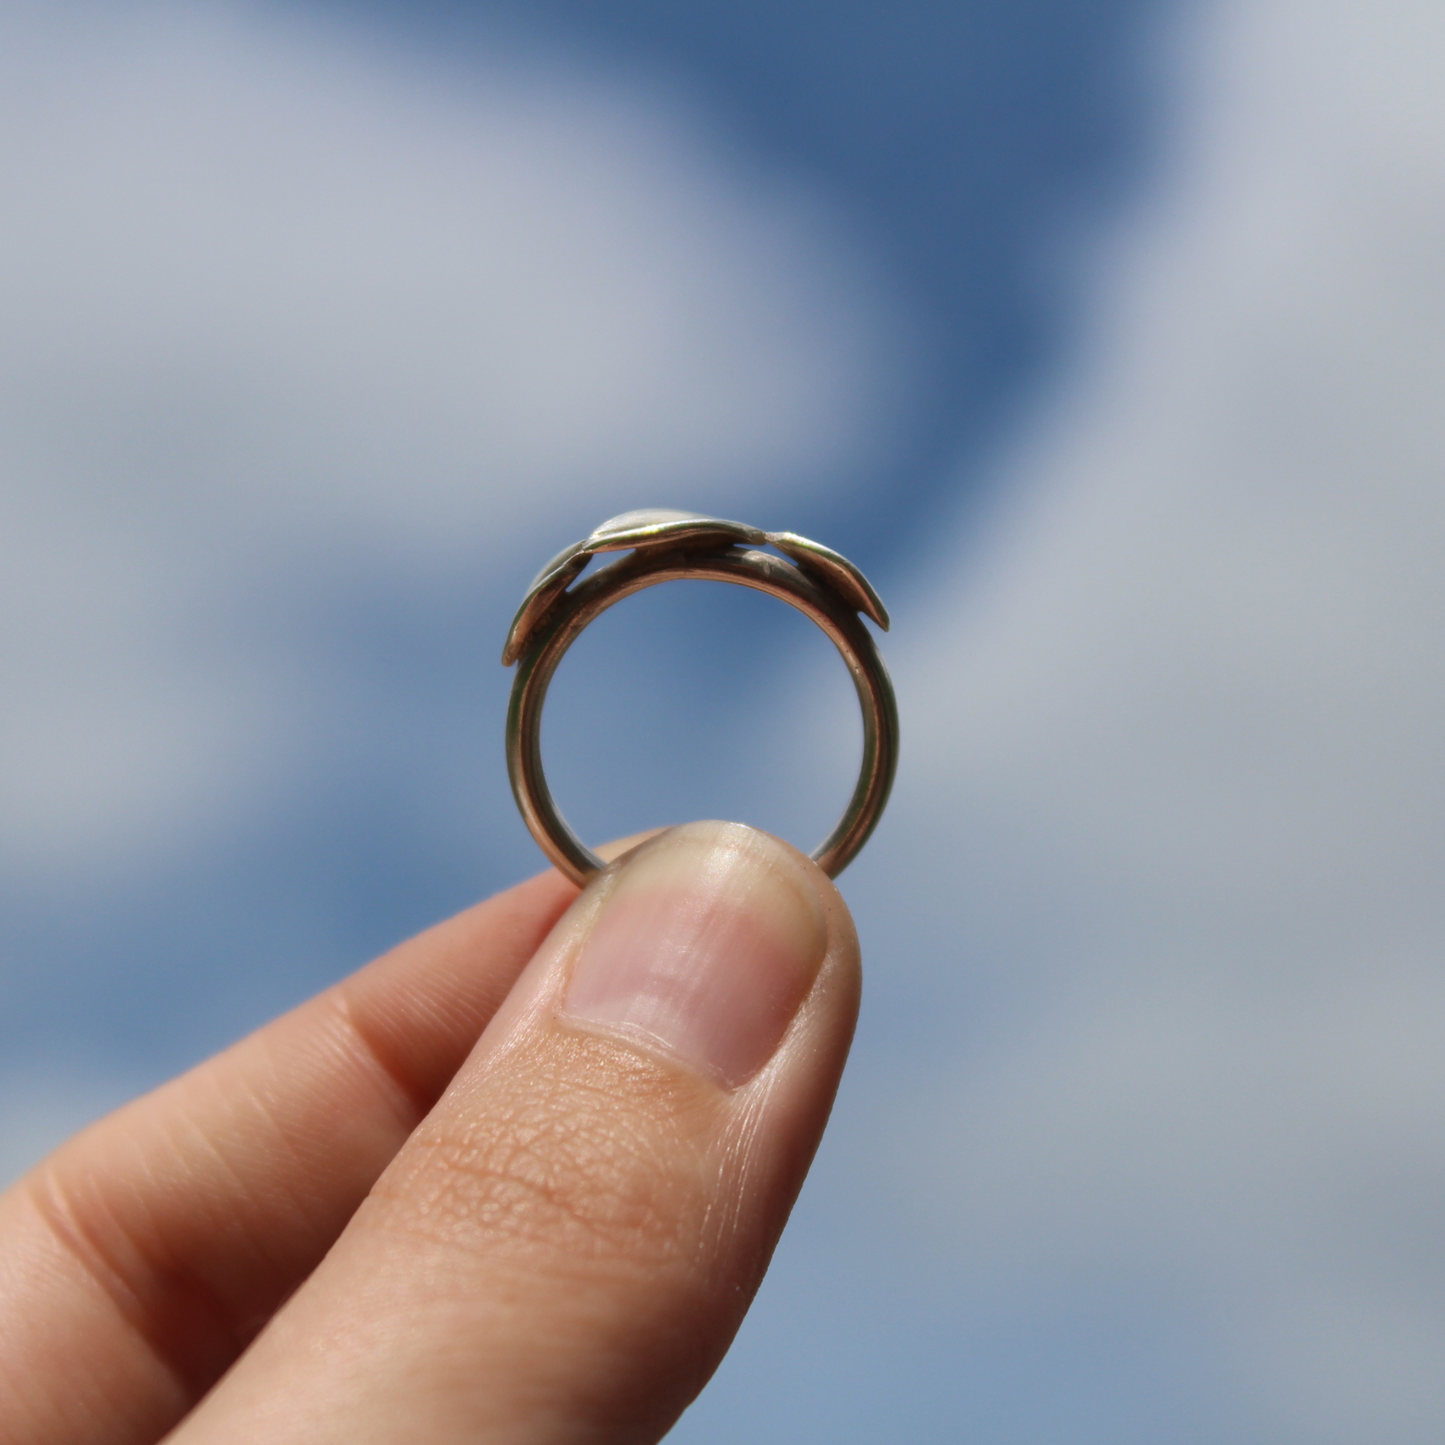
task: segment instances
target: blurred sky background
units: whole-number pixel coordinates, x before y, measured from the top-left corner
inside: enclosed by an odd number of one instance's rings
[[[981,1445],[1412,1445],[1445,1439],[1445,570],[1445,14],[1437,0],[730,0],[359,1],[355,0],[0,1],[0,1175],[13,1176],[72,1128],[228,1042],[407,934],[540,866],[504,779],[502,636],[537,565],[610,514],[647,504],[693,508],[811,535],[857,560],[890,603],[905,750],[892,810],[843,883],[866,944],[865,1017],[828,1140],[738,1346],[672,1438],[682,1442],[977,1442]],[[591,628],[558,679],[545,736],[555,791],[588,839],[695,816],[743,817],[811,846],[850,790],[859,736],[850,684],[819,633],[767,598],[705,585],[645,593]]]

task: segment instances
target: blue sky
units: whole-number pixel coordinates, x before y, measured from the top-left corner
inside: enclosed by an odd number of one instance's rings
[[[981,461],[1065,350],[1079,300],[1073,262],[1080,239],[1137,187],[1153,155],[1162,105],[1153,58],[1161,32],[1180,7],[1160,0],[1034,0],[1007,6],[905,0],[894,5],[635,0],[606,5],[577,0],[400,6],[338,1],[329,12],[375,26],[391,39],[447,55],[460,69],[502,44],[606,67],[642,87],[669,91],[759,167],[829,211],[843,236],[871,265],[904,324],[895,359],[909,378],[883,454],[834,468],[816,518],[852,550],[907,553],[926,531],[927,502],[941,489],[956,495],[964,476],[986,486]],[[882,503],[900,487],[925,505],[914,512]]]
[[[502,635],[535,566],[606,516],[636,505],[686,505],[814,535],[862,563],[888,601],[906,744],[895,804],[845,881],[870,969],[863,1025],[829,1139],[738,1347],[675,1438],[1412,1445],[1445,1428],[1439,1178],[1445,1127],[1441,714],[1445,176],[1439,15],[1412,0],[987,6],[310,6],[183,0],[110,7],[4,4],[0,378],[0,1166],[12,1174],[74,1125],[204,1055],[412,930],[539,865],[504,783]],[[740,816],[809,843],[846,795],[858,739],[846,677],[819,637],[764,598],[662,588],[605,617],[559,678],[546,744],[562,805],[589,839],[686,816]]]

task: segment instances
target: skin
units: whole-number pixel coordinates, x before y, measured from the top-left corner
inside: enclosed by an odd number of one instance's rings
[[[697,824],[612,850],[622,856],[581,893],[554,872],[537,877],[423,933],[199,1067],[82,1132],[0,1198],[0,1439],[11,1445],[138,1445],[142,1442],[497,1442],[503,1445],[658,1441],[715,1370],[759,1283],[825,1125],[857,1015],[860,964],[853,924],[833,884],[795,849],[738,825]]]

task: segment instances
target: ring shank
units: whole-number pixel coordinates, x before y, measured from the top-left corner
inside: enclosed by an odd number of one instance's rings
[[[688,579],[721,581],[745,586],[775,596],[807,615],[833,641],[848,668],[858,694],[863,722],[863,758],[857,785],[837,826],[811,856],[829,877],[836,877],[864,845],[881,815],[896,772],[899,726],[894,692],[881,656],[861,619],[790,562],[761,551],[732,547],[722,550],[639,551],[594,573],[566,592],[519,659],[509,705],[506,730],[508,772],[519,809],[536,841],[559,870],[581,886],[604,865],[563,820],[547,784],[541,760],[541,719],[548,687],[567,649],[597,616],[629,595],[663,582]]]

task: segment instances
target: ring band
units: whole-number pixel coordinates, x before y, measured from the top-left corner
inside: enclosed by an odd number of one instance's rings
[[[886,668],[860,613],[888,630],[888,612],[859,570],[836,552],[791,533],[768,533],[736,523],[685,512],[651,510],[628,513],[602,524],[588,538],[559,554],[536,577],[512,624],[502,658],[504,665],[517,664],[506,724],[507,763],[513,792],[525,823],[546,855],[572,881],[583,885],[605,865],[573,832],[557,809],[543,772],[540,743],[542,710],[552,677],[569,646],[598,615],[620,600],[647,587],[671,580],[696,579],[735,583],[777,596],[811,618],[835,644],[848,668],[858,694],[863,720],[863,755],[860,776],[841,820],[812,856],[825,873],[835,878],[863,846],[883,813],[896,770],[899,727],[895,695]],[[623,550],[632,554],[576,581],[595,553]],[[764,545],[775,547],[781,556],[756,549]]]

